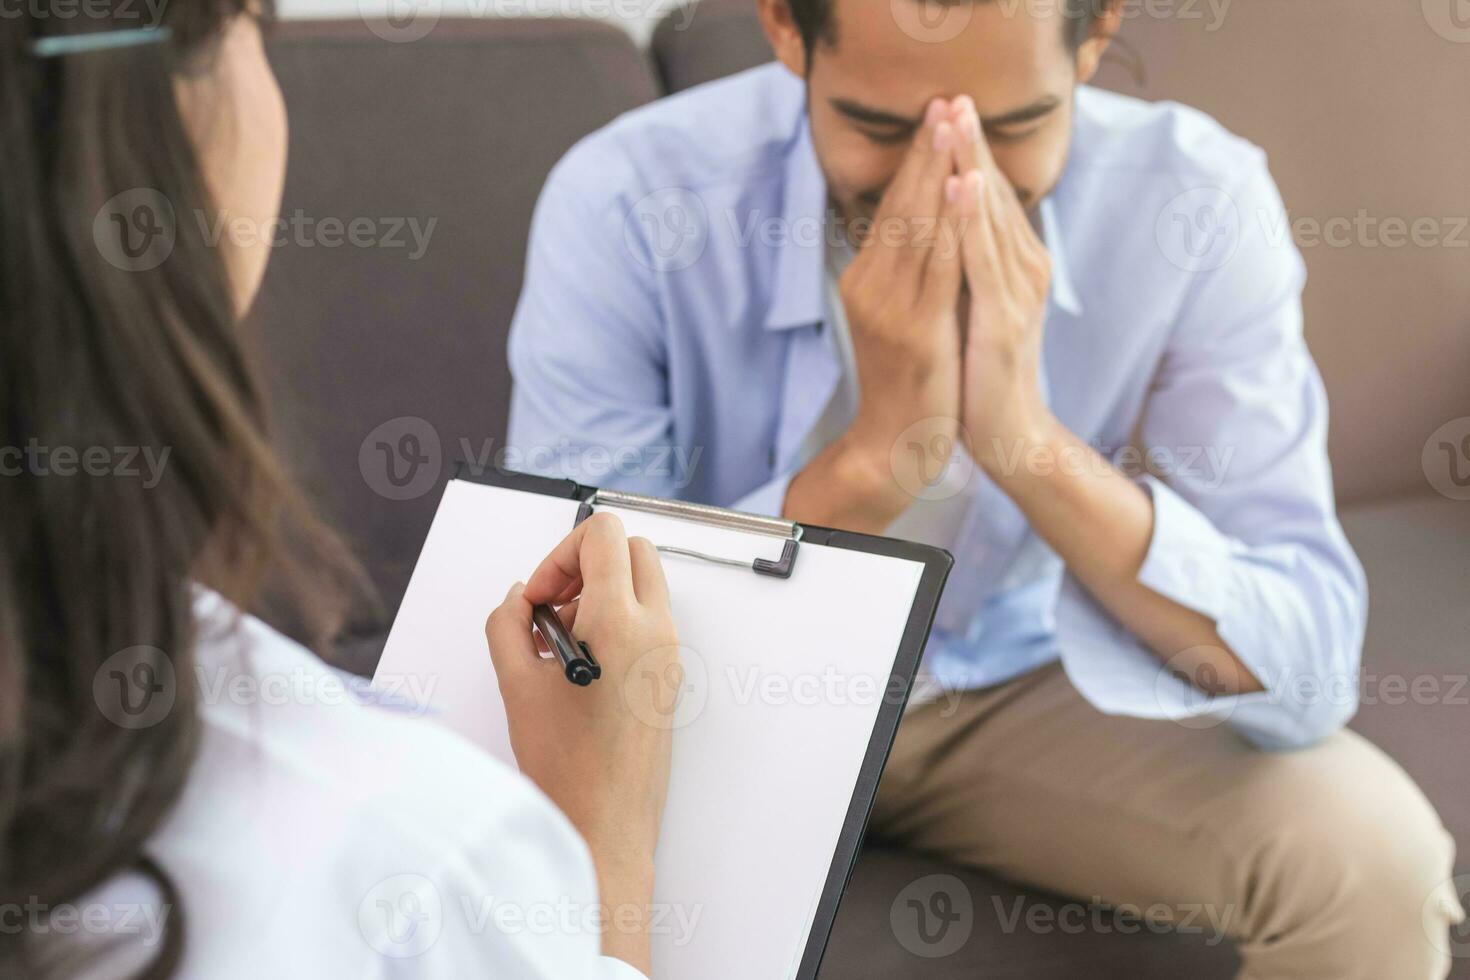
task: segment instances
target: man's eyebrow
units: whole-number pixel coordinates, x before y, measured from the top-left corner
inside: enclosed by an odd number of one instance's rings
[[[833,97],[828,101],[836,110],[854,121],[884,128],[914,130],[922,124],[922,116],[912,117],[868,106],[840,97]],[[981,117],[982,128],[1002,128],[1032,121],[1050,113],[1061,104],[1060,99],[1053,95],[1047,95],[1028,105],[991,117]]]
[[[994,117],[981,117],[982,128],[1002,128],[1033,121],[1050,113],[1061,104],[1061,100],[1053,95],[1047,95],[1028,105]]]
[[[829,100],[831,105],[839,112],[857,122],[894,129],[916,129],[922,122],[922,117],[913,118],[867,106],[844,98],[834,97]]]

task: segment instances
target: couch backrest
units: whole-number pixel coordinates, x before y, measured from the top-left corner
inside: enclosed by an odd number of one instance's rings
[[[506,333],[517,297],[531,210],[547,171],[576,139],[658,93],[647,60],[620,29],[590,21],[444,20],[412,44],[386,41],[359,21],[280,23],[268,44],[291,117],[290,164],[283,206],[287,227],[255,311],[286,452],[329,517],[360,552],[392,615],[400,599],[442,487],[465,439],[475,454],[499,448],[504,437],[509,385],[504,353]],[[387,622],[354,624],[369,642]],[[358,243],[348,239],[356,218]]]
[[[1134,17],[1123,32],[1136,57],[1122,49],[1101,75],[1107,87],[1152,99],[1170,98],[1198,107],[1266,149],[1310,273],[1305,299],[1308,339],[1326,381],[1333,409],[1331,447],[1339,491],[1348,500],[1427,489],[1421,457],[1426,440],[1445,422],[1470,414],[1470,113],[1470,26],[1451,32],[1450,12],[1459,0],[1234,0],[1214,29],[1206,2],[1194,7],[1201,19]],[[1422,220],[1421,248],[1387,219],[1409,225]]]
[[[1252,0],[1145,3],[1123,0],[1129,19],[1097,82],[1104,87],[1153,100],[1171,99],[1197,106],[1267,150],[1311,276],[1305,298],[1308,338],[1327,385],[1333,412],[1331,450],[1341,498],[1351,500],[1426,489],[1421,453],[1427,439],[1444,422],[1470,414],[1470,172],[1470,113],[1470,29],[1450,17],[1457,0]],[[769,60],[751,0],[702,0],[699,9],[672,13],[654,34],[654,55],[665,84],[679,89]],[[1411,240],[1415,221],[1420,221],[1420,243]]]

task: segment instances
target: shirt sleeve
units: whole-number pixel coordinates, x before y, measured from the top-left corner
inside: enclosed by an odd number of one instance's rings
[[[638,207],[617,194],[593,193],[596,188],[637,186],[636,179],[614,180],[605,171],[621,164],[585,144],[574,149],[553,170],[539,198],[532,221],[524,284],[509,334],[508,358],[514,382],[504,463],[509,468],[573,479],[579,482],[662,496],[675,496],[665,336],[658,294],[658,256],[649,252],[640,230]]]
[[[789,485],[796,476],[795,471],[784,473],[751,491],[731,505],[731,509],[748,513],[781,518]]]
[[[401,874],[382,882],[360,909],[359,921],[368,944],[375,952],[376,975],[390,980],[461,980],[466,977],[509,978],[520,980],[649,980],[641,971],[622,960],[601,954],[603,936],[630,918],[600,903],[590,851],[565,817],[542,795],[529,784],[503,787],[498,807],[465,820],[467,838],[443,857],[431,874]],[[387,915],[377,914],[378,905],[392,911]]]
[[[1109,713],[1174,718],[1195,726],[1227,722],[1261,748],[1290,748],[1312,744],[1344,725],[1357,708],[1357,679],[1366,614],[1364,574],[1338,522],[1326,449],[1327,407],[1323,385],[1304,342],[1301,301],[1306,269],[1289,235],[1270,232],[1288,226],[1277,191],[1263,162],[1226,196],[1238,215],[1238,245],[1223,266],[1194,274],[1140,424],[1138,449],[1151,472],[1141,480],[1154,502],[1154,533],[1138,580],[1157,592],[1216,621],[1218,634],[1266,689],[1263,693],[1212,699],[1177,677],[1097,605],[1074,580],[1067,580],[1057,618],[1065,668],[1080,691]]]

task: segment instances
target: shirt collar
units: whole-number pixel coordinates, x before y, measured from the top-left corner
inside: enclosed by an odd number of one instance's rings
[[[765,322],[766,328],[776,330],[808,326],[825,319],[824,268],[827,231],[825,221],[826,185],[814,152],[805,111],[800,114],[785,164],[782,213],[783,242],[776,251],[772,301]]]
[[[1056,214],[1055,192],[1042,200],[1039,206],[1043,240],[1050,258],[1051,274],[1051,300],[1061,310],[1075,317],[1081,317],[1084,307],[1073,280],[1057,215]]]
[[[824,271],[826,236],[825,211],[827,204],[826,186],[811,141],[806,112],[802,112],[785,163],[782,216],[783,244],[776,250],[773,297],[765,323],[767,329],[778,330],[807,326],[825,320]],[[1060,310],[1079,318],[1084,309],[1071,274],[1053,194],[1043,199],[1039,206],[1043,239],[1051,260],[1051,300]]]

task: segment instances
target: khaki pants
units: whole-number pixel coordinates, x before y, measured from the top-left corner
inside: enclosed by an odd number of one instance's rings
[[[1110,906],[1142,910],[1153,919],[1209,929],[1218,923],[1236,942],[1244,960],[1243,979],[1326,978],[1333,980],[1421,980],[1444,977],[1450,966],[1448,928],[1462,917],[1451,881],[1454,846],[1430,804],[1399,766],[1356,733],[1342,732],[1307,750],[1274,754],[1253,749],[1225,725],[1207,728],[1103,715],[1080,697],[1057,664],[1012,682],[914,708],[903,721],[874,806],[873,836],[997,873],[1018,882]]]

